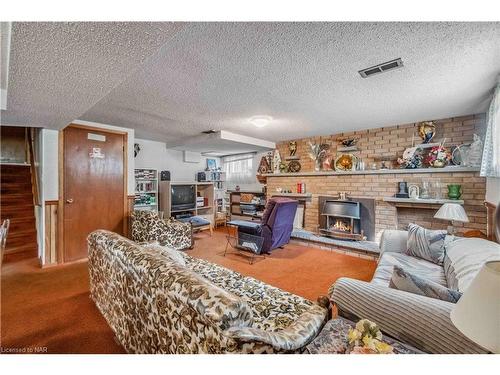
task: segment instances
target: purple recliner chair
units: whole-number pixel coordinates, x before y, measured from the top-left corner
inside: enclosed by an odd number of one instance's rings
[[[238,232],[259,236],[264,238],[261,252],[268,253],[272,250],[282,246],[288,243],[293,229],[293,224],[298,204],[298,201],[292,199],[281,197],[277,197],[268,199],[261,223],[244,222],[238,223]]]

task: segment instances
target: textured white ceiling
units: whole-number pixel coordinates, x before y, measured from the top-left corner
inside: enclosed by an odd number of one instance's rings
[[[98,29],[100,38],[92,38],[84,31],[88,28],[74,23],[69,30],[52,24],[14,24],[7,118],[17,123],[44,120],[42,125],[51,126],[68,120],[70,114],[85,120],[135,128],[137,137],[176,143],[207,129],[226,130],[273,141],[474,113],[484,110],[500,67],[500,23],[186,23],[181,25],[104,24]],[[356,71],[398,57],[403,58],[404,68],[363,79]],[[262,114],[269,115],[276,119],[267,128],[256,128],[248,123],[248,117]],[[78,43],[73,33],[81,34],[85,41],[81,53],[66,54],[63,46]]]
[[[58,23],[40,22],[38,23],[13,23],[12,27],[7,99],[7,110],[1,112],[1,124],[40,126],[59,129],[79,117],[132,73],[164,44],[182,25],[170,23],[102,23],[94,22]]]

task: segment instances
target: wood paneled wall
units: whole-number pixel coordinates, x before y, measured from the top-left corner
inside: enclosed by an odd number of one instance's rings
[[[53,200],[51,201],[45,201],[45,247],[44,262],[43,266],[50,266],[58,263],[58,247],[57,238],[58,224],[58,200]],[[130,194],[127,198],[127,215],[125,218],[127,230],[125,234],[129,239],[131,236],[131,216],[133,212],[135,196]]]
[[[132,219],[131,217],[134,210],[135,195],[128,195],[127,198],[127,215],[125,219],[126,221],[127,234],[126,232],[125,235],[129,238],[131,238],[131,229]]]
[[[45,201],[45,241],[44,266],[48,266],[52,265],[57,264],[58,260],[57,236],[58,220],[58,200],[53,200],[51,201]]]
[[[487,211],[487,236],[489,240],[495,241],[495,240],[500,243],[500,238],[496,239],[495,238],[494,229],[496,224],[495,221],[494,214],[496,209],[495,205],[489,202],[485,202],[485,206]]]

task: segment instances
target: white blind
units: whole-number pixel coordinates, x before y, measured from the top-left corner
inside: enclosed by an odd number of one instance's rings
[[[226,174],[226,181],[236,184],[250,184],[255,182],[254,168],[253,164],[254,160],[254,154],[250,153],[248,154],[241,154],[223,157],[222,159],[224,167],[223,167]]]

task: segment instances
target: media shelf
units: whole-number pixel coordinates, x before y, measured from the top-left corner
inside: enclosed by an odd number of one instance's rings
[[[229,210],[231,217],[231,221],[234,217],[249,218],[256,219],[260,219],[265,208],[266,202],[266,194],[262,192],[254,191],[230,191],[229,205]]]
[[[135,193],[134,210],[151,210],[158,211],[158,173],[156,169],[142,168],[134,169],[135,185]]]
[[[214,184],[211,182],[183,182],[161,181],[160,180],[159,184],[160,211],[163,211],[166,218],[173,217],[183,213],[195,216],[200,216],[214,223]],[[172,191],[172,187],[184,187],[188,189],[193,186],[195,196],[199,199],[203,197],[204,206],[196,207],[196,201],[194,201],[192,207],[176,209],[172,207],[173,202]]]

